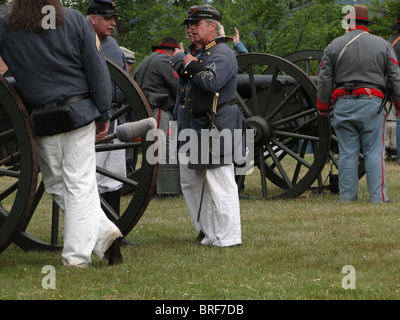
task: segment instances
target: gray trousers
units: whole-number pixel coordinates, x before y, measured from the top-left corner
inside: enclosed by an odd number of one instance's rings
[[[347,202],[356,201],[358,196],[358,165],[360,152],[362,152],[365,158],[365,166],[368,188],[370,196],[370,201],[376,203],[387,201],[387,189],[385,177],[385,165],[384,161],[385,151],[385,116],[384,111],[378,114],[382,99],[375,97],[370,98],[366,95],[361,95],[358,99],[354,96],[349,96],[346,98],[341,97],[337,100],[334,110],[333,123],[339,146],[339,175],[340,197],[340,202]]]

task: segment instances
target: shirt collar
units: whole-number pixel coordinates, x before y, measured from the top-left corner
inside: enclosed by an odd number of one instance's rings
[[[158,53],[166,54],[166,52],[160,49],[158,49],[154,52],[160,52]]]
[[[351,28],[350,27],[349,32],[351,31],[358,30],[362,30],[368,32],[369,32],[369,29],[367,27],[359,25],[356,25],[355,28]]]

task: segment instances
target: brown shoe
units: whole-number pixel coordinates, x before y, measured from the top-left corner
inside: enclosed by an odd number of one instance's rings
[[[117,238],[106,251],[104,255],[104,258],[108,261],[108,265],[110,266],[117,265],[123,263],[123,258],[120,249],[122,237],[121,238]]]

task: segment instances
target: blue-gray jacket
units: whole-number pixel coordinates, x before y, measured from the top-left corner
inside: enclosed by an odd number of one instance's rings
[[[102,40],[101,41],[101,46],[104,56],[116,64],[124,70],[127,71],[127,69],[125,57],[116,40],[110,36],[109,36]],[[110,83],[112,90],[112,105],[111,114],[113,115],[117,112],[120,105],[118,104],[124,101],[125,97],[121,90],[118,88],[110,81]],[[126,123],[128,119],[125,118],[125,116],[121,116],[118,120],[117,124],[121,124]],[[116,122],[111,122],[108,134],[113,134],[115,130],[114,126]],[[110,141],[111,144],[115,141]],[[115,102],[118,105],[114,105]]]
[[[125,57],[117,42],[113,37],[109,36],[102,40],[101,41],[101,47],[105,57],[109,59],[115,63],[124,70],[127,71],[127,69]],[[114,90],[116,89],[114,85],[112,83],[112,96],[113,101],[116,100],[123,100],[124,96],[120,90]]]
[[[213,168],[232,163],[234,162],[234,153],[237,149],[241,150],[242,146],[241,141],[234,141],[234,130],[242,131],[242,115],[235,101],[236,93],[238,67],[236,58],[234,54],[227,44],[223,41],[219,42],[214,40],[203,47],[197,55],[198,62],[191,62],[185,69],[182,65],[182,60],[177,57],[173,62],[173,66],[180,76],[181,83],[185,84],[178,89],[176,112],[179,116],[178,123],[178,131],[180,132],[185,129],[191,129],[197,134],[198,156],[197,162],[191,159],[189,167],[193,169],[202,169],[207,166],[204,162],[205,156],[208,152],[201,140],[201,130],[210,128],[210,120],[207,113],[212,107],[215,93],[219,91],[218,108],[215,120],[215,126],[219,132],[227,128],[230,131],[232,139],[227,142],[222,138],[219,142],[219,150],[213,149],[213,154],[218,154],[220,157],[216,160],[211,154],[207,167]],[[191,147],[195,146],[194,141],[191,141]],[[225,147],[226,142],[228,144],[226,150]]]
[[[32,105],[39,105],[58,102],[72,96],[92,92],[93,99],[82,100],[71,104],[71,115],[75,129],[96,120],[101,121],[108,121],[111,102],[111,93],[110,78],[103,53],[97,44],[95,32],[89,22],[82,14],[75,10],[64,8],[65,12],[64,22],[53,29],[47,30],[40,34],[35,33],[32,31],[26,32],[20,29],[14,30],[6,28],[6,16],[0,17],[0,54],[14,76],[25,100]]]

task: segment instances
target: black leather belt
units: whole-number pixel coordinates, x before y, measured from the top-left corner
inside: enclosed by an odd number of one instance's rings
[[[364,82],[360,82],[354,81],[356,82],[351,82],[348,84],[353,84],[354,88],[354,89],[361,88],[371,88],[379,90],[383,92],[384,94],[385,90],[379,86],[376,85],[371,83]],[[349,83],[341,83],[336,85],[336,88],[346,88],[346,85]]]
[[[39,105],[34,105],[33,108],[34,109],[46,108],[60,106],[64,106],[83,100],[91,98],[91,93],[87,93],[85,94],[81,94],[68,97],[62,101],[50,103]]]
[[[192,119],[200,118],[203,117],[208,116],[208,112],[212,109],[210,109],[206,111],[197,112],[191,109],[190,111],[190,115]],[[235,105],[237,104],[237,100],[236,98],[232,100],[221,104],[217,106],[217,111],[218,111],[228,106]]]

